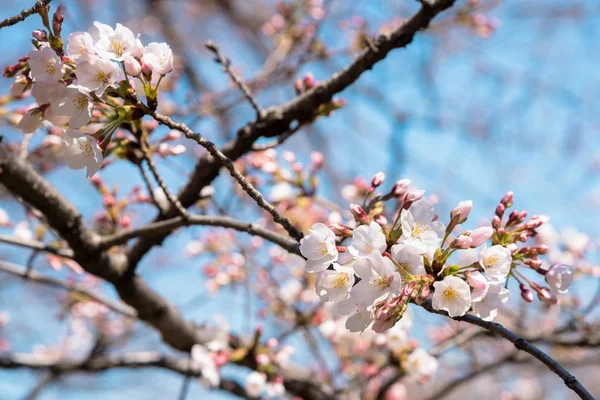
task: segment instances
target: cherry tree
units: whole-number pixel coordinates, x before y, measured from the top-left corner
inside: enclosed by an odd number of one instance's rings
[[[150,16],[134,21],[108,19],[96,9],[86,27],[72,8],[40,0],[29,8],[0,22],[0,36],[38,17],[40,27],[31,32],[31,41],[16,36],[20,57],[5,61],[4,77],[11,80],[10,89],[0,99],[5,130],[0,145],[0,163],[2,247],[0,297],[6,284],[18,284],[19,299],[0,304],[0,366],[7,376],[22,370],[36,371],[37,382],[26,396],[31,399],[58,385],[67,392],[71,377],[84,375],[92,381],[108,371],[168,370],[179,381],[162,384],[158,375],[135,395],[186,398],[222,393],[240,398],[367,399],[444,398],[485,376],[521,377],[520,368],[536,369],[498,397],[505,399],[542,399],[541,379],[552,379],[545,388],[567,387],[568,395],[591,400],[600,389],[594,379],[578,380],[571,367],[597,370],[598,322],[595,314],[600,292],[571,290],[575,285],[595,283],[600,275],[591,238],[578,231],[557,232],[543,211],[517,209],[519,194],[499,188],[489,208],[463,197],[456,179],[430,187],[388,172],[371,173],[362,154],[335,155],[352,136],[330,143],[326,133],[337,117],[351,121],[357,117],[344,91],[370,76],[370,71],[424,39],[443,42],[459,32],[470,37],[489,38],[500,26],[491,14],[500,1],[421,0],[402,5],[374,31],[368,18],[353,14],[338,21],[335,31],[350,33],[344,52],[334,49],[340,37],[324,39],[323,26],[335,16],[335,1],[256,2],[256,17],[242,16],[231,1],[176,5],[160,0],[145,0]],[[215,30],[206,42],[177,29],[176,18],[192,18],[219,8],[265,61],[252,79],[243,77],[244,57],[225,55],[226,37]],[[388,91],[379,82],[362,90],[388,113],[393,113]],[[207,81],[194,64],[199,51],[221,70]],[[392,161],[402,158],[395,139],[386,144],[375,135],[360,138],[392,152]],[[309,67],[319,61],[334,69],[319,81]],[[349,181],[342,178],[342,159],[360,173]],[[302,146],[287,146],[304,133],[311,139]],[[224,90],[211,90],[212,79],[228,85]],[[18,338],[37,330],[44,340]],[[13,389],[7,398],[20,398],[21,389]],[[273,43],[267,50],[260,46],[265,36]],[[437,86],[426,76],[424,86]]]

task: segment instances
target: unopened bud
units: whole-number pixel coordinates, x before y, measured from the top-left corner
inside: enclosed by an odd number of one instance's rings
[[[521,292],[521,296],[523,299],[524,300],[529,303],[533,302],[534,297],[533,296],[533,292],[523,284],[520,284],[519,289],[520,287]]]
[[[460,224],[464,223],[467,219],[472,209],[472,201],[460,201],[457,207],[452,210],[450,216],[451,220],[457,219],[457,223]]]
[[[495,215],[499,217],[500,218],[502,218],[506,209],[506,208],[503,204],[499,203],[497,207],[495,213]]]
[[[333,231],[336,236],[347,237],[352,237],[352,229],[346,226],[339,223],[334,223],[329,225],[329,228]]]
[[[394,184],[394,185],[391,192],[397,197],[401,197],[405,195],[408,188],[410,184],[410,180],[408,179],[403,179],[398,181]]]
[[[374,175],[371,181],[371,186],[374,188],[379,186],[383,183],[385,178],[385,174],[382,172],[378,172],[378,173]]]
[[[494,216],[492,220],[492,227],[497,230],[498,229],[500,228],[501,224],[501,218],[497,216]]]
[[[483,244],[487,240],[491,237],[494,231],[491,227],[480,227],[470,232],[468,236],[472,239],[471,248],[475,248]]]
[[[40,41],[48,41],[48,39],[47,34],[45,30],[35,30],[32,32],[32,36],[37,40]]]
[[[374,216],[375,223],[376,221],[379,225],[383,226],[387,225],[388,221],[385,215],[381,214]]]
[[[423,198],[425,194],[425,190],[414,190],[407,193],[405,201],[405,208],[407,208],[414,202]]]
[[[354,216],[357,221],[359,221],[364,224],[368,225],[371,223],[370,222],[366,213],[364,209],[360,206],[356,204],[350,204],[350,210]]]
[[[460,235],[452,241],[450,245],[451,248],[460,249],[466,249],[470,248],[474,240],[470,237],[465,235]]]
[[[503,197],[500,202],[502,204],[507,208],[509,208],[511,207],[513,203],[514,194],[512,191],[508,191]]]
[[[131,76],[135,77],[139,76],[142,71],[142,67],[138,61],[132,56],[127,56],[124,60],[125,69],[127,74]]]
[[[305,77],[303,78],[303,82],[306,89],[310,89],[314,87],[315,86],[315,82],[314,77],[312,73],[307,73]]]
[[[296,94],[299,95],[304,91],[304,86],[302,80],[298,79],[296,81],[294,86]]]

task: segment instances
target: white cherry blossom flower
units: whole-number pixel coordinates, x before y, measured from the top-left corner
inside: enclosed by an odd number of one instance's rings
[[[481,301],[486,295],[490,284],[487,280],[485,276],[478,271],[474,271],[466,274],[468,284],[473,290],[471,294],[472,303],[473,302]]]
[[[142,58],[143,63],[149,66],[155,74],[165,75],[173,69],[173,54],[167,43],[163,43],[151,42],[144,48],[144,52]]]
[[[30,228],[29,223],[26,221],[21,221],[15,225],[13,233],[14,238],[24,242],[30,241],[34,239],[34,235]]]
[[[417,348],[408,356],[407,360],[407,364],[406,368],[409,375],[414,378],[429,377],[433,376],[438,369],[439,363],[437,359],[430,355],[427,351],[422,348]]]
[[[463,280],[455,276],[446,276],[442,281],[438,281],[433,284],[435,290],[432,303],[434,309],[447,311],[450,317],[464,316],[471,306],[471,294],[469,285]]]
[[[409,246],[402,244],[392,246],[391,250],[392,254],[392,259],[398,264],[397,269],[402,277],[408,273],[417,276],[421,276],[426,274],[423,257],[420,253],[418,249],[412,246]]]
[[[68,38],[67,51],[68,57],[78,63],[83,62],[90,61],[96,54],[92,37],[88,32],[72,32]]]
[[[440,221],[434,220],[435,216],[433,204],[424,198],[413,203],[408,210],[402,210],[400,219],[402,228],[402,235],[399,242],[415,247],[423,254],[432,255],[436,248],[440,247],[445,231],[445,227]]]
[[[32,88],[31,94],[36,100],[38,104],[46,104],[62,100],[65,96],[66,88],[64,84],[57,82],[36,82]]]
[[[320,273],[317,279],[315,286],[316,291],[321,300],[325,302],[340,300],[345,297],[349,290],[353,287],[355,280],[353,267],[343,266],[337,263],[332,263],[334,270],[326,270]]]
[[[63,133],[64,155],[65,161],[70,168],[75,170],[87,167],[86,177],[91,177],[99,170],[103,162],[102,152],[96,140],[96,139],[77,130],[65,130]]]
[[[49,47],[44,47],[39,50],[34,50],[29,53],[29,58],[28,62],[31,72],[31,77],[37,82],[57,82],[63,77],[62,68],[62,62],[59,56]]]
[[[28,87],[29,85],[28,79],[23,75],[21,74],[16,77],[15,80],[11,86],[10,89],[11,96],[16,97],[18,97],[22,95]]]
[[[136,77],[142,72],[142,67],[138,60],[132,56],[130,55],[129,55],[125,57],[124,62],[125,69],[127,74],[131,76]]]
[[[121,61],[134,50],[136,49],[136,37],[130,29],[118,23],[114,29],[108,25],[95,21],[90,33],[93,40],[96,51],[98,55],[108,60],[112,60]]]
[[[353,230],[352,243],[348,248],[350,254],[355,257],[366,257],[374,251],[378,252],[380,255],[384,252],[387,246],[386,243],[386,238],[381,227],[378,223],[371,221],[369,226],[362,225]]]
[[[309,230],[309,234],[305,236],[300,242],[300,253],[307,259],[306,264],[306,268],[308,272],[320,272],[328,268],[330,264],[337,260],[338,256],[338,252],[336,248],[335,237],[334,232],[325,225],[321,223],[317,223]]]
[[[548,268],[550,269],[546,272],[545,279],[549,286],[562,294],[567,293],[570,286],[573,280],[573,270],[570,266],[562,264],[556,264]]]
[[[43,121],[44,117],[44,112],[37,107],[29,110],[18,123],[17,126],[23,133],[29,134],[35,132],[41,125]]]
[[[92,60],[79,64],[76,71],[77,79],[77,85],[90,92],[95,92],[97,96],[102,96],[107,87],[115,83],[124,79],[122,71],[118,64],[112,61],[105,60],[101,58],[94,58]]]
[[[334,313],[338,313],[342,315],[349,315],[345,322],[345,327],[351,332],[362,332],[369,326],[373,319],[371,309],[351,298],[349,298],[339,303],[337,307],[333,310]]]
[[[192,362],[195,367],[200,369],[202,373],[202,377],[208,381],[212,387],[217,387],[220,382],[220,377],[216,365],[212,356],[210,352],[208,352],[204,346],[197,344],[192,347],[191,356]]]
[[[93,108],[93,100],[90,95],[80,90],[75,86],[70,86],[65,89],[65,95],[63,99],[51,102],[51,105],[56,115],[70,116],[69,125],[73,128],[79,128],[87,124],[91,120]]]
[[[396,271],[396,267],[392,261],[388,258],[383,256],[377,252],[373,252],[367,257],[358,259],[354,264],[354,269],[357,275],[361,277],[361,281],[352,288],[350,295],[350,299],[354,299],[364,305],[370,305],[377,300],[384,299],[391,293],[399,293],[402,280],[400,274]]]
[[[510,293],[504,286],[503,282],[498,282],[490,285],[485,296],[480,300],[473,303],[472,306],[473,312],[479,317],[485,321],[492,321],[497,316],[498,308],[509,300]]]
[[[490,281],[498,282],[504,280],[510,271],[512,260],[511,251],[505,247],[499,245],[495,245],[489,248],[489,249],[484,245],[481,250],[480,255],[480,263],[485,270],[486,278]]]
[[[253,397],[258,397],[262,394],[265,389],[266,385],[266,376],[262,373],[256,371],[252,371],[246,378],[244,387],[248,396]]]

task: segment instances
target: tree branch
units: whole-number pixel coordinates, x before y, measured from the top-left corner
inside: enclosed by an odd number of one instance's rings
[[[53,247],[42,242],[31,240],[23,240],[8,236],[0,235],[0,242],[31,249],[38,251],[46,252],[57,255],[61,257],[72,259],[73,257],[73,251],[70,249],[64,249]]]
[[[579,381],[551,357],[526,340],[510,331],[498,323],[484,321],[477,317],[466,313],[464,316],[451,318],[453,319],[479,326],[491,332],[504,338],[514,344],[517,349],[524,351],[528,353],[543,363],[553,372],[563,380],[566,386],[578,394],[581,399],[588,400],[594,400],[594,397],[583,387]],[[448,316],[446,312],[438,310],[434,310],[432,306],[431,301],[427,301],[421,306],[432,313]]]
[[[82,362],[66,360],[58,357],[39,354],[13,353],[0,355],[0,368],[9,369],[22,368],[48,370],[56,374],[61,374],[83,372],[99,372],[117,368],[129,368],[133,369],[148,368],[161,368],[180,374],[198,378],[202,376],[201,370],[195,364],[190,366],[187,359],[179,359],[170,357],[153,352],[138,352],[115,356],[104,355],[96,356]],[[233,380],[221,379],[219,389],[229,392],[243,398],[250,398],[243,387]]]
[[[11,17],[7,18],[0,22],[0,29],[10,26],[14,25],[24,20],[31,15],[38,12],[41,8],[46,6],[53,0],[38,0],[31,8],[22,10],[18,15]]]
[[[150,237],[171,232],[179,227],[197,225],[230,228],[242,232],[261,237],[269,241],[278,245],[289,252],[295,254],[300,255],[298,242],[292,239],[287,238],[269,230],[252,223],[236,220],[229,217],[215,216],[189,215],[187,218],[179,217],[152,223],[133,230],[121,232],[111,235],[102,237],[100,244],[100,248],[107,249],[113,246],[124,244],[131,239],[139,237]]]
[[[28,271],[27,268],[8,262],[0,260],[0,270],[20,277],[32,282],[62,289],[86,296],[99,303],[104,305],[110,309],[125,316],[136,319],[137,315],[135,310],[128,306],[114,301],[95,293],[86,287],[85,285],[65,282],[50,277],[44,276],[34,271]]]
[[[411,42],[418,31],[425,29],[436,16],[453,5],[456,0],[439,0],[432,6],[423,7],[403,24],[389,34],[379,36],[374,42],[375,51],[370,48],[365,48],[352,63],[312,89],[282,105],[270,107],[264,110],[264,118],[249,123],[238,130],[236,138],[223,146],[220,152],[233,161],[251,151],[254,144],[260,137],[275,138],[293,129],[291,124],[303,125],[313,120],[316,111],[321,105],[329,102],[334,96],[352,84],[366,71],[372,69],[375,64],[385,58],[391,50],[407,46]],[[194,204],[201,190],[216,178],[222,165],[220,161],[209,155],[205,155],[198,162],[193,173],[179,195],[180,202],[186,208]],[[137,264],[152,247],[161,243],[167,235],[162,235],[149,238],[141,238],[128,252],[127,256],[130,264]],[[156,217],[155,221],[171,218],[177,215],[175,210],[171,208],[166,214],[161,213]]]

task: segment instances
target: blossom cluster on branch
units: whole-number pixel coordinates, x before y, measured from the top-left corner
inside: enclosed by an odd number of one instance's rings
[[[565,293],[573,280],[573,268],[563,264],[556,264],[545,270],[540,256],[548,251],[547,245],[531,246],[524,245],[549,218],[542,215],[536,215],[527,220],[527,212],[514,210],[506,217],[506,212],[513,204],[513,192],[507,193],[499,202],[489,226],[484,226],[471,230],[465,230],[460,226],[466,222],[472,207],[472,201],[462,201],[450,214],[450,222],[445,226],[436,214],[432,203],[424,197],[425,191],[411,189],[408,180],[397,181],[388,193],[376,193],[376,189],[384,182],[384,175],[380,173],[374,176],[361,206],[356,204],[349,206],[357,226],[315,224],[301,241],[300,250],[306,261],[307,272],[317,273],[316,290],[321,300],[334,303],[333,315],[347,316],[346,327],[353,332],[361,332],[370,326],[377,333],[391,328],[401,319],[410,302],[421,304],[428,299],[432,299],[433,309],[446,311],[453,318],[471,312],[486,321],[491,321],[497,316],[498,308],[509,300],[508,279],[513,278],[517,283],[521,295],[526,302],[532,302],[534,291],[543,302],[557,303],[556,293]],[[479,249],[479,259],[466,265],[459,263],[454,253],[470,249]],[[548,288],[528,279],[521,270],[532,270],[545,277]],[[386,202],[395,201],[395,219],[391,224],[386,217]],[[352,239],[348,246],[343,245],[347,239]]]
[[[4,77],[16,77],[10,92],[15,97],[23,97],[29,89],[37,104],[26,112],[16,126],[26,134],[35,132],[45,120],[61,128],[65,163],[72,169],[87,168],[87,177],[91,177],[102,167],[105,155],[115,150],[115,146],[109,147],[114,132],[123,124],[139,125],[143,114],[137,112],[133,106],[137,100],[135,78],[139,81],[149,103],[156,108],[158,88],[163,77],[173,69],[173,54],[168,44],[153,42],[144,46],[139,38],[128,28],[118,23],[115,28],[95,21],[89,32],[74,32],[68,35],[66,50],[61,36],[64,17],[62,9],[58,7],[50,23],[47,6],[40,13],[46,30],[33,31],[33,50],[16,64],[6,67],[4,71]]]

